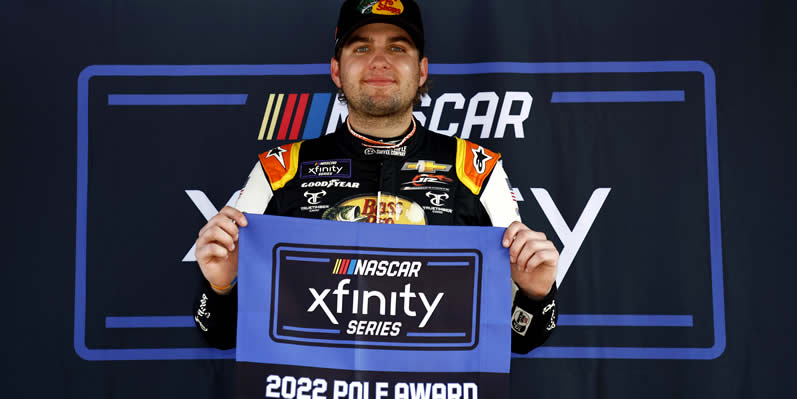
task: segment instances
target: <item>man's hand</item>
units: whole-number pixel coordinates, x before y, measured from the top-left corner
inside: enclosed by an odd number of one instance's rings
[[[206,225],[199,232],[196,243],[196,257],[204,277],[210,282],[216,292],[220,294],[226,294],[230,291],[231,287],[221,290],[214,287],[228,287],[237,275],[239,226],[246,226],[248,222],[244,214],[232,207],[225,206],[217,215],[210,219]]]
[[[509,249],[512,279],[527,296],[536,300],[541,299],[548,294],[556,277],[556,270],[559,254],[553,243],[547,239],[544,233],[533,231],[520,222],[514,221],[505,231],[503,238],[503,246]]]

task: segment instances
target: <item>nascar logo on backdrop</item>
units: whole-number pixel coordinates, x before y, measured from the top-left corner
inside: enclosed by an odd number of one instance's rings
[[[413,114],[420,123],[429,130],[450,136],[457,136],[464,139],[475,138],[501,138],[513,133],[515,138],[525,138],[524,123],[529,117],[533,100],[531,92],[507,91],[500,95],[496,92],[477,92],[468,99],[461,93],[443,93],[437,97],[423,96],[420,105]],[[347,106],[337,101],[334,93],[268,93],[263,118],[257,134],[257,140],[297,140],[317,138],[323,134],[334,132],[339,123],[343,122],[348,114]]]

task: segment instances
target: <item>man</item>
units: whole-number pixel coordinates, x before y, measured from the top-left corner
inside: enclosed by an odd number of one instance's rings
[[[248,225],[244,213],[268,214],[361,222],[454,225],[489,225],[506,227],[502,244],[509,251],[513,284],[512,347],[513,352],[525,353],[544,342],[555,326],[557,315],[554,303],[557,250],[544,234],[533,231],[521,223],[515,202],[498,154],[468,141],[431,133],[413,119],[412,106],[427,87],[428,61],[424,54],[424,36],[419,7],[413,0],[348,0],[342,5],[337,27],[335,54],[330,63],[331,78],[342,94],[338,97],[348,104],[349,116],[334,134],[312,140],[279,146],[260,155],[235,207],[225,207],[200,230],[196,248],[197,259],[206,281],[195,306],[195,322],[212,346],[227,348],[234,346],[237,310],[237,246],[239,227]]]

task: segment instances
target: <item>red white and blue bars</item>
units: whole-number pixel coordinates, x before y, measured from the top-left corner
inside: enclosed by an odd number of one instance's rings
[[[333,274],[353,274],[357,261],[356,259],[337,259],[333,268]]]
[[[269,93],[267,101],[264,116],[258,135],[258,140],[292,140],[316,138],[320,136],[332,95],[331,93],[313,93],[309,110],[307,110],[310,93]]]

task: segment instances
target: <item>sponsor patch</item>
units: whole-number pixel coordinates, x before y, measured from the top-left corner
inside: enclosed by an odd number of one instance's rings
[[[525,336],[533,316],[529,313],[518,307],[516,307],[513,313],[511,322],[513,331],[517,333],[522,336]]]
[[[453,213],[453,209],[444,207],[428,206],[422,206],[423,209],[434,214],[451,214]]]
[[[384,194],[379,196],[375,195],[359,196],[343,200],[324,212],[321,219],[342,221],[376,223],[397,224],[426,225],[426,218],[423,208],[413,201],[397,196]]]
[[[417,187],[428,185],[447,185],[453,181],[453,179],[441,174],[432,174],[422,173],[412,177],[414,178],[410,181],[402,183],[403,186],[411,185]]]
[[[273,158],[277,160],[283,169],[287,169],[284,158],[283,154],[289,150],[281,147],[275,147],[267,152],[264,158]]]
[[[551,313],[548,325],[546,326],[546,330],[549,331],[555,328],[556,326],[555,320],[556,310],[555,300],[548,305],[544,308],[542,314],[546,314],[550,311]]]
[[[359,188],[360,184],[359,182],[344,181],[337,179],[329,179],[331,180],[321,181],[304,182],[300,184],[300,188],[316,188],[314,187],[323,188]]]
[[[500,158],[500,154],[491,151],[481,146],[466,140],[457,139],[456,171],[460,181],[476,195],[480,193],[484,182],[495,166]]]
[[[300,174],[300,179],[327,178],[351,178],[351,159],[338,159],[336,160],[330,160],[308,161],[301,163]]]
[[[292,143],[283,145],[272,149],[259,155],[261,165],[271,185],[272,190],[277,190],[283,187],[291,180],[295,177],[299,165],[298,161],[300,148],[302,141]]]
[[[311,205],[309,206],[304,206],[300,207],[300,210],[304,212],[314,213],[322,211],[327,209],[331,207],[328,205]]]
[[[312,192],[308,191],[304,192],[303,196],[307,199],[307,203],[312,205],[316,205],[320,203],[322,197],[326,196],[327,192],[324,190],[320,190],[322,191]]]
[[[361,14],[397,15],[401,15],[403,13],[404,9],[403,3],[399,0],[362,0],[357,7]]]
[[[494,158],[486,153],[483,147],[480,146],[476,149],[471,149],[473,156],[473,165],[477,173],[482,174],[486,171],[486,162]]]
[[[430,191],[426,193],[426,197],[429,198],[430,203],[435,206],[439,207],[444,205],[446,200],[450,197],[448,193],[439,193]]]
[[[401,191],[427,190],[436,190],[444,192],[448,192],[451,190],[447,187],[429,186],[405,186],[400,188]]]
[[[364,154],[367,156],[382,155],[387,156],[391,156],[402,157],[406,156],[406,146],[403,146],[395,148],[385,148],[387,149],[367,147],[364,150]]]
[[[434,161],[422,160],[412,162],[407,162],[402,166],[401,171],[417,171],[421,173],[427,172],[431,173],[440,172],[445,172],[449,171],[453,166],[449,164],[439,164]]]
[[[328,194],[325,190],[319,190],[317,191],[305,191],[303,195],[309,205],[300,207],[300,210],[304,212],[315,213],[329,208],[329,205],[321,204],[322,199]]]
[[[442,192],[428,191],[425,196],[429,199],[429,202],[434,206],[423,206],[423,209],[432,213],[437,214],[453,214],[453,209],[445,206],[447,201],[450,197],[449,193]]]

